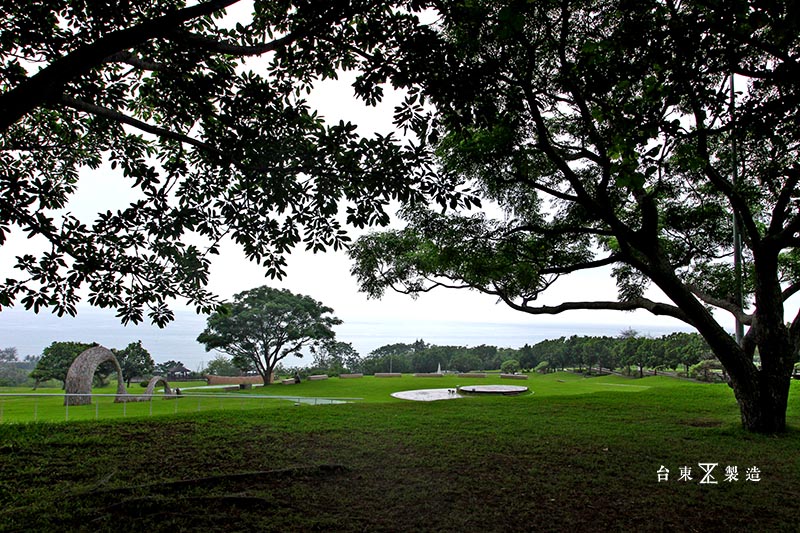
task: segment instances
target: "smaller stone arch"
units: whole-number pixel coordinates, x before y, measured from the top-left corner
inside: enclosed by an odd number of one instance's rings
[[[129,394],[117,397],[116,402],[142,402],[151,401],[153,397],[155,388],[159,382],[164,384],[165,392],[163,399],[174,399],[178,397],[177,392],[172,392],[166,379],[161,376],[155,376],[149,380],[149,381],[144,394],[139,395]]]
[[[160,376],[153,376],[149,381],[146,389],[144,395],[147,396],[151,396],[154,394],[155,388],[159,383],[163,383],[164,387],[164,391],[165,397],[174,395],[174,393],[171,389],[168,382],[164,377]]]
[[[112,352],[103,346],[96,346],[83,351],[73,362],[68,371],[65,382],[65,397],[64,404],[69,406],[78,405],[88,405],[92,404],[91,389],[93,378],[98,366],[104,362],[111,361],[115,366],[118,384],[115,402],[122,402],[127,394],[121,368],[118,361]]]

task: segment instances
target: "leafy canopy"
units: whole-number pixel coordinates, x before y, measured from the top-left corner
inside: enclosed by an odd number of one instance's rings
[[[409,110],[405,121],[427,131],[446,176],[473,181],[485,197],[505,211],[502,221],[463,211],[444,214],[420,208],[405,211],[406,229],[364,236],[351,250],[360,284],[373,297],[390,288],[414,294],[439,286],[465,287],[492,294],[515,309],[532,314],[555,314],[576,309],[644,310],[686,321],[701,333],[729,373],[746,428],[761,431],[783,430],[790,371],[800,352],[800,314],[790,316],[783,304],[799,291],[800,184],[800,17],[797,2],[715,1],[541,0],[437,2],[438,25],[419,35],[428,46],[401,50],[393,66],[416,90],[411,98],[423,98],[435,106],[435,114]],[[619,299],[609,301],[587,299],[548,306],[537,303],[538,296],[561,278],[576,272],[610,267],[619,288]],[[712,311],[727,312],[750,328],[740,347]],[[745,268],[740,278],[732,262],[734,215],[743,240]],[[650,287],[659,288],[665,299],[648,298]],[[756,348],[761,356],[761,367],[754,363]],[[731,78],[734,82],[735,102],[731,105]]]
[[[352,122],[328,123],[303,99],[318,80],[336,78],[341,71],[357,72],[354,95],[369,106],[381,100],[387,69],[376,67],[417,24],[417,2],[254,0],[251,14],[235,24],[224,18],[226,7],[237,7],[241,0],[206,0],[188,4],[181,0],[152,0],[137,2],[55,0],[46,2],[12,2],[3,8],[4,22],[0,35],[0,247],[11,234],[32,237],[37,245],[15,259],[18,273],[0,282],[0,308],[20,302],[25,308],[74,315],[82,293],[95,306],[115,309],[123,322],[139,322],[146,317],[160,326],[174,318],[168,302],[180,297],[204,312],[211,312],[218,301],[207,289],[210,261],[224,239],[234,241],[272,277],[284,275],[285,253],[302,242],[308,250],[337,249],[349,242],[343,224],[359,227],[389,222],[385,209],[390,201],[417,202],[428,198],[455,206],[454,186],[432,172],[427,147],[402,142],[392,134],[361,136]],[[81,174],[89,170],[123,179],[130,189],[128,207],[111,212],[98,201],[96,219],[78,218],[71,205]]]
[[[31,372],[30,377],[36,380],[36,384],[53,379],[58,380],[64,383],[69,369],[76,358],[84,351],[96,345],[70,341],[61,342],[57,341],[52,343],[42,351],[42,356],[38,361],[35,369]],[[98,372],[101,376],[108,373],[105,365],[101,365],[98,369]]]
[[[342,323],[339,319],[331,315],[332,309],[307,296],[294,294],[286,289],[280,290],[264,286],[235,295],[233,300],[208,318],[206,328],[196,339],[208,350],[216,349],[232,356],[233,364],[240,368],[246,368],[252,365],[267,385],[277,364],[290,355],[301,357],[304,347],[315,348],[325,341],[334,340],[335,334],[331,327]]]
[[[143,347],[141,341],[131,342],[125,349],[117,350],[112,350],[120,365],[124,377],[129,386],[133,377],[145,377],[153,374],[155,367],[155,363],[149,351]]]

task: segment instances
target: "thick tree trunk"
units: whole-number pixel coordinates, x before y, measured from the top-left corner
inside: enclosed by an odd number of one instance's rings
[[[268,368],[267,368],[265,372],[261,372],[259,368],[259,374],[261,375],[263,382],[263,386],[269,386],[271,383],[270,377],[272,374],[272,369]]]
[[[740,409],[742,425],[745,430],[760,433],[776,433],[786,430],[786,411],[792,365],[797,351],[785,322],[782,291],[778,277],[777,259],[778,251],[763,246],[754,251],[755,287],[755,311],[752,325],[755,343],[761,356],[762,368],[758,369],[753,363],[752,353],[746,352],[719,324],[671,271],[661,269],[665,264],[659,264],[654,280],[686,314],[691,324],[698,329],[722,364],[728,376]]]
[[[761,358],[761,369],[754,372],[754,376],[738,386],[733,381],[733,372],[728,369],[740,408],[743,427],[748,430],[761,433],[772,433],[781,432],[786,429],[786,412],[788,396],[791,380],[791,373],[797,348],[793,343],[790,331],[785,322],[782,292],[778,277],[777,252],[763,245],[754,264],[755,273],[755,292],[756,310],[753,323],[755,341]]]
[[[767,376],[762,371],[756,380],[755,387],[745,386],[738,384],[732,379],[732,384],[740,410],[742,425],[745,430],[760,433],[778,433],[786,430],[786,412],[790,381],[790,376]]]

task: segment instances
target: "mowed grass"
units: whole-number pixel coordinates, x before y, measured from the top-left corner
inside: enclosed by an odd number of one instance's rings
[[[0,531],[111,531],[122,525],[156,531],[661,531],[797,531],[796,502],[800,500],[800,404],[797,383],[793,383],[789,412],[790,431],[780,436],[749,435],[739,429],[738,410],[728,386],[699,384],[664,378],[582,378],[566,374],[556,374],[513,383],[528,385],[535,394],[516,397],[481,397],[427,403],[392,400],[386,391],[454,386],[453,378],[329,380],[271,389],[276,395],[290,389],[295,395],[363,397],[364,401],[342,405],[296,406],[289,402],[265,402],[265,409],[188,411],[169,416],[68,423],[4,424],[0,426]],[[698,484],[702,476],[698,463],[719,463],[713,474],[718,484]],[[725,482],[724,466],[738,466],[739,481]],[[681,466],[692,467],[692,482],[678,481]],[[760,482],[746,481],[746,468],[759,467]],[[657,472],[662,465],[670,469],[670,481],[658,483]]]
[[[610,376],[594,379],[586,379],[579,375],[571,373],[561,372],[544,375],[531,374],[527,380],[502,379],[499,374],[487,374],[485,378],[465,378],[458,375],[445,374],[441,377],[415,377],[410,374],[405,374],[398,378],[378,378],[371,376],[352,379],[342,379],[334,378],[318,381],[305,380],[295,385],[285,385],[277,384],[268,388],[258,387],[250,390],[250,394],[263,395],[273,394],[306,397],[326,397],[331,398],[356,397],[365,402],[402,402],[407,401],[391,397],[392,393],[401,391],[436,388],[445,388],[454,389],[460,386],[475,385],[505,385],[526,386],[536,395],[542,396],[583,394],[613,390],[624,392],[633,392],[647,389],[652,385],[622,377]]]
[[[304,380],[300,384],[290,385],[275,384],[268,387],[256,387],[250,390],[228,393],[218,388],[203,388],[204,382],[172,383],[183,389],[183,397],[176,401],[171,399],[164,401],[160,391],[148,402],[115,403],[116,384],[94,389],[92,405],[65,407],[61,389],[0,388],[0,410],[0,423],[52,422],[164,416],[208,410],[241,410],[283,407],[299,398],[341,399],[369,403],[404,402],[391,396],[393,392],[430,388],[455,388],[459,386],[479,384],[505,384],[529,386],[535,394],[542,396],[584,394],[604,391],[635,392],[647,389],[653,385],[643,385],[626,378],[611,376],[595,379],[585,379],[570,372],[533,376],[528,381],[501,379],[499,374],[488,374],[486,378],[464,378],[454,375],[424,378],[405,375],[399,378],[377,378],[370,376],[357,379],[331,379],[319,381]],[[131,395],[143,394],[145,390],[135,385],[128,388]],[[278,397],[278,400],[266,400],[264,396]]]
[[[171,401],[163,401],[162,391],[156,391],[154,402],[137,402],[115,403],[116,383],[112,385],[93,389],[92,405],[65,407],[64,402],[64,391],[59,388],[42,388],[35,390],[24,387],[0,387],[0,423],[55,422],[68,422],[82,420],[93,420],[175,414],[181,410],[191,410],[220,408],[220,402],[201,398],[190,406],[188,401],[181,404]],[[131,395],[142,395],[145,389],[135,384],[127,389]],[[204,381],[179,383],[178,386],[198,386],[205,385]]]

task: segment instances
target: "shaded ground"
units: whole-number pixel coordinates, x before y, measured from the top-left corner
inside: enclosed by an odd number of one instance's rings
[[[667,530],[796,531],[794,504],[800,497],[800,433],[793,431],[779,438],[747,435],[738,430],[736,410],[724,388],[689,385],[675,389],[648,391],[633,395],[609,393],[557,398],[483,398],[473,401],[302,407],[243,412],[205,413],[135,422],[0,426],[0,531],[108,531],[134,527],[154,531],[512,531],[654,531]],[[699,461],[739,466],[740,481],[726,482],[720,472],[717,485],[700,485]],[[693,482],[678,482],[678,469],[686,464],[694,467]],[[761,482],[746,482],[744,472],[749,466],[759,466]],[[657,483],[657,470],[664,464],[673,474],[667,483]],[[796,394],[791,405],[791,421],[798,423]]]

